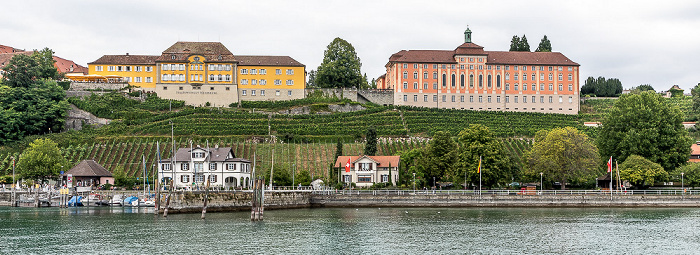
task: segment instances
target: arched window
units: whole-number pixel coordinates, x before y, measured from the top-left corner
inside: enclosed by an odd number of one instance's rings
[[[479,88],[483,88],[483,74],[482,76],[480,73],[479,78],[478,84]]]
[[[496,86],[499,90],[501,87],[501,77],[502,76],[498,75],[496,77]]]
[[[456,86],[456,75],[453,73],[451,76],[451,86],[454,87]]]
[[[442,87],[446,87],[446,81],[447,77],[445,73],[443,73],[442,76]]]
[[[487,77],[487,86],[489,89],[492,88],[492,76],[489,74]]]
[[[473,88],[474,86],[474,75],[472,74],[470,74],[469,78],[469,82],[470,88]]]
[[[218,76],[218,81],[222,81],[223,79],[223,77],[220,73]]]
[[[461,87],[465,87],[465,78],[464,74],[461,74],[460,77],[460,85]]]

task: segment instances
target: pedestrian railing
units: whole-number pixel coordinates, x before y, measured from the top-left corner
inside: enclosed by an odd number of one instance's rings
[[[611,195],[611,191],[607,190],[481,190],[483,191],[475,190],[314,190],[313,194],[342,195],[484,195],[519,196],[517,195],[526,196],[561,195]],[[667,190],[613,190],[612,195],[617,196],[650,195],[686,196],[695,195],[700,195],[700,190],[690,190],[671,189]]]

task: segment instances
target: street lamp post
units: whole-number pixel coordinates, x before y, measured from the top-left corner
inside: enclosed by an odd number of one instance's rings
[[[12,205],[10,206],[16,206],[16,194],[15,196],[16,188],[15,169],[15,159],[13,155],[12,158],[12,170],[13,178],[12,191],[12,196],[11,201],[12,199]]]
[[[436,188],[435,176],[434,178],[433,176],[433,182],[434,180],[433,186],[433,190],[437,189]]]
[[[541,179],[540,184],[541,190],[540,188],[541,192],[543,189],[543,185],[542,187],[543,183],[543,180],[542,182],[543,178],[543,172],[540,172]]]
[[[682,180],[682,187],[683,193],[685,193],[684,184],[684,172],[681,172]]]
[[[415,177],[416,175],[414,171],[413,176],[413,183],[414,195],[416,191],[416,184]]]
[[[292,169],[293,173],[293,177],[292,188],[293,190],[295,186],[295,171],[296,173],[295,162],[293,165],[293,171]]]

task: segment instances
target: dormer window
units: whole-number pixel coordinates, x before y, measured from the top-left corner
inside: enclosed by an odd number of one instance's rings
[[[176,56],[175,55],[171,55],[171,59],[174,60],[176,59]]]
[[[219,62],[220,61],[222,60],[222,56],[220,54],[218,57]]]
[[[204,157],[205,153],[203,152],[193,152],[192,155],[193,158],[204,158],[205,156]]]
[[[201,59],[198,57],[194,57],[195,62],[196,61],[199,61]]]

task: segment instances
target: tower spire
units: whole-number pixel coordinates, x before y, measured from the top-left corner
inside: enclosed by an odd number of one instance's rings
[[[464,33],[465,37],[465,43],[471,43],[471,33],[472,33],[470,29],[469,30],[469,26],[467,26],[467,28]]]

